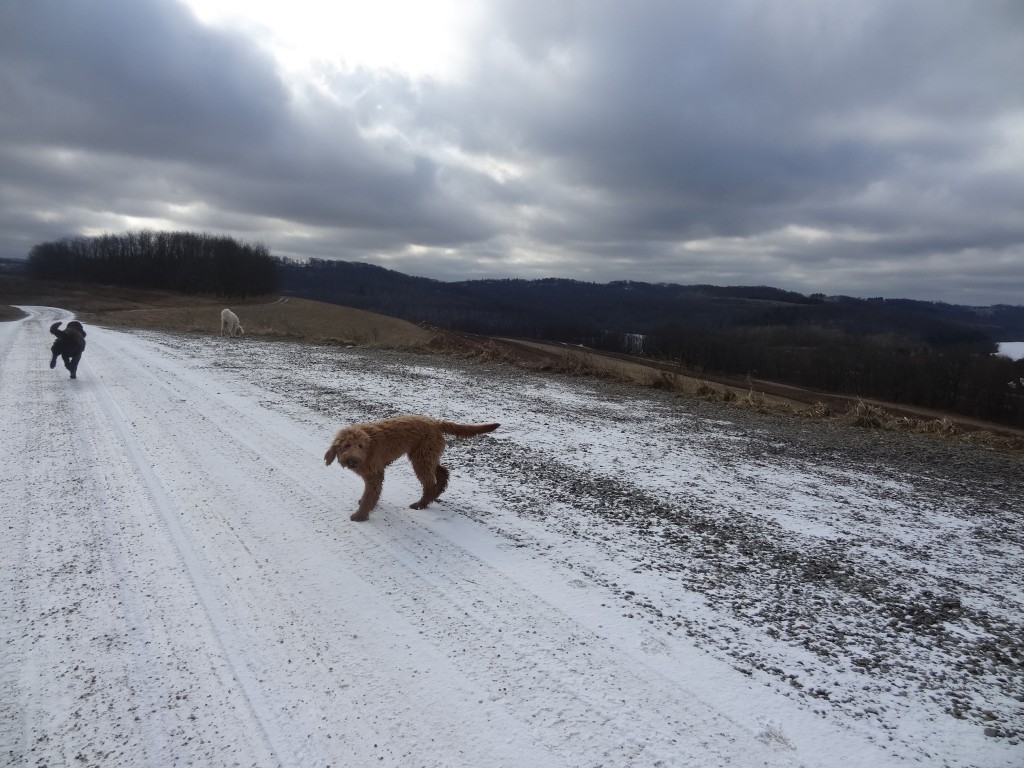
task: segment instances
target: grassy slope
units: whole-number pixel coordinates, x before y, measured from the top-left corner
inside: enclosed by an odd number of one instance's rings
[[[189,296],[151,291],[140,291],[108,286],[84,286],[36,281],[19,278],[0,277],[0,319],[16,319],[21,314],[10,305],[39,305],[60,307],[74,312],[84,323],[113,327],[137,327],[153,329],[216,334],[220,333],[220,311],[229,305],[239,317],[246,334],[251,336],[301,340],[317,343],[400,348],[425,347],[435,337],[432,333],[408,322],[355,309],[296,298],[262,297],[244,301],[230,301],[208,296]]]

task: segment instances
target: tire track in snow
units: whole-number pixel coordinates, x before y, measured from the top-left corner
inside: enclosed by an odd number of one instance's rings
[[[240,687],[250,713],[259,725],[261,733],[272,753],[285,764],[289,764],[288,756],[302,753],[290,744],[287,731],[268,705],[245,663],[243,650],[233,640],[236,636],[227,619],[213,599],[210,581],[205,564],[197,555],[195,547],[180,522],[177,510],[151,466],[150,458],[139,444],[129,426],[129,421],[106,387],[101,385],[97,390],[100,402],[109,422],[115,428],[124,448],[135,464],[149,498],[165,526],[175,547],[177,557],[184,566],[193,584],[203,611]],[[103,335],[94,330],[93,346],[97,346],[95,337],[99,336],[101,350]],[[122,365],[125,360],[124,356],[114,358]]]
[[[38,640],[31,635],[31,614],[39,612],[33,604],[29,586],[33,575],[30,542],[40,519],[21,513],[30,500],[28,489],[37,484],[38,468],[28,461],[31,433],[22,426],[21,419],[31,419],[42,398],[40,392],[32,396],[25,385],[25,375],[32,366],[26,349],[33,341],[21,342],[33,319],[0,324],[0,389],[20,421],[0,422],[0,447],[4,460],[0,465],[0,525],[3,529],[4,556],[0,560],[0,615],[4,632],[0,640],[0,752],[12,765],[27,758],[32,744],[31,712],[36,708],[29,682],[36,676],[35,658],[30,647]]]
[[[62,424],[89,424],[94,419],[94,404],[88,389],[68,381],[62,367],[56,374],[45,368],[50,340],[45,327],[66,314],[55,310],[37,310],[15,326],[14,338],[22,343],[6,345],[3,351],[4,365],[0,372],[0,389],[12,402],[16,422],[4,425],[4,476],[25,495],[3,489],[5,529],[16,532],[5,540],[5,628],[16,628],[21,636],[6,639],[3,672],[3,722],[8,724],[2,751],[16,764],[47,750],[54,731],[72,732],[83,712],[119,719],[127,718],[134,707],[123,707],[98,678],[116,679],[126,686],[145,679],[150,664],[143,645],[135,643],[131,653],[110,653],[115,646],[127,642],[128,627],[139,626],[121,587],[122,568],[116,552],[102,545],[108,539],[106,514],[81,502],[78,495],[106,482],[101,461],[105,448],[90,429],[62,430]],[[144,690],[137,699],[143,709],[157,713],[134,724],[142,748],[158,744],[161,718],[155,700]],[[74,748],[81,757],[117,753],[122,740],[76,738]],[[63,633],[74,624],[89,626],[91,637],[84,639]],[[55,688],[61,692],[62,706],[54,707],[46,700]],[[53,673],[59,682],[40,689],[39,680]],[[94,653],[90,647],[101,642],[106,653]],[[88,584],[80,583],[88,573]]]

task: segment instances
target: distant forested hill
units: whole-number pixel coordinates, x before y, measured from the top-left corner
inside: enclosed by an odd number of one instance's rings
[[[769,287],[655,284],[622,280],[604,284],[554,278],[535,280],[483,280],[447,282],[412,276],[364,263],[316,260],[306,265],[279,261],[283,292],[472,332],[561,337],[567,341],[583,341],[585,337],[610,331],[632,334],[653,334],[669,326],[707,329],[768,326],[786,327],[815,326],[863,334],[896,333],[934,343],[1024,341],[1024,306],[999,306],[979,308],[904,299],[809,296]]]

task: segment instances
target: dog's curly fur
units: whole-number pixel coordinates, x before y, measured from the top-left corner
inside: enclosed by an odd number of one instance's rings
[[[422,509],[437,499],[448,485],[449,470],[439,463],[445,447],[444,434],[465,438],[493,431],[498,428],[500,424],[465,425],[419,416],[405,416],[371,423],[358,424],[339,431],[324,456],[325,464],[330,466],[336,459],[341,467],[350,469],[363,478],[365,487],[357,511],[349,518],[354,521],[366,521],[379,500],[383,484],[385,468],[403,455],[407,455],[423,488],[422,497],[409,508]]]
[[[72,379],[77,378],[77,369],[86,345],[85,338],[87,334],[79,321],[70,321],[64,330],[59,329],[61,322],[57,321],[50,326],[50,333],[55,336],[56,340],[51,347],[52,357],[50,363],[50,369],[55,368],[58,357],[62,358],[65,366],[69,372]]]

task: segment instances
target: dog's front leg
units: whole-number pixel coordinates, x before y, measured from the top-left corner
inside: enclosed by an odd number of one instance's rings
[[[364,521],[368,519],[370,511],[375,508],[381,494],[383,483],[383,473],[376,473],[362,477],[364,480],[364,492],[360,500],[358,510],[349,517],[354,521]]]

